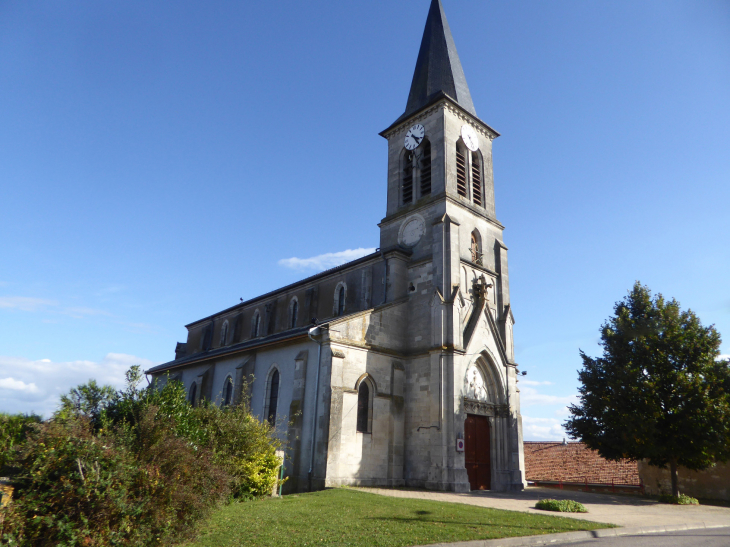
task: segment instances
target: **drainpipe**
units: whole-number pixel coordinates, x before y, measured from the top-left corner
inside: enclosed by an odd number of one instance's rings
[[[319,380],[321,365],[321,338],[319,342],[313,337],[313,333],[320,330],[320,327],[316,326],[309,329],[308,334],[310,339],[318,344],[318,351],[317,366],[315,388],[315,395],[314,408],[312,422],[312,437],[310,449],[310,464],[308,473],[309,491],[312,491],[312,480],[313,466],[315,454],[314,450],[315,448],[316,426],[318,405]]]

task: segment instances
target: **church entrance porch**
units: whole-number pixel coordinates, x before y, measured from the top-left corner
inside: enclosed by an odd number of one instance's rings
[[[471,490],[491,490],[490,433],[489,417],[484,416],[467,414],[464,427],[465,433],[465,463]]]

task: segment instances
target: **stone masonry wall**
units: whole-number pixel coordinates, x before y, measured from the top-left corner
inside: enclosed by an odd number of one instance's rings
[[[697,498],[718,499],[730,501],[730,463],[719,463],[703,471],[692,471],[682,467],[678,467],[678,479],[679,489],[681,493]],[[646,493],[654,495],[667,494],[671,493],[671,480],[668,468],[663,469],[648,465],[645,461],[641,461],[638,465],[638,472],[645,486]]]

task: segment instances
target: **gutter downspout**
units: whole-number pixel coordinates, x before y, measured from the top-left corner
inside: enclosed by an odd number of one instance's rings
[[[314,408],[312,422],[312,438],[310,448],[310,464],[308,474],[309,491],[312,491],[312,480],[313,466],[315,454],[314,450],[315,446],[316,430],[316,424],[318,412],[318,402],[319,380],[321,365],[321,341],[316,341],[312,334],[314,331],[318,331],[321,327],[315,326],[308,331],[308,335],[310,339],[318,344],[318,351],[317,368],[315,386],[315,393]]]

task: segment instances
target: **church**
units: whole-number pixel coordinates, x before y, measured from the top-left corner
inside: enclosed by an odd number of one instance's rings
[[[177,379],[184,384],[191,405],[206,399],[222,406],[246,401],[254,414],[274,425],[285,446],[285,492],[308,491],[343,485],[413,487],[459,492],[484,489],[502,491],[524,488],[524,459],[517,370],[513,346],[514,318],[510,299],[507,255],[502,224],[496,219],[491,144],[499,134],[477,116],[441,1],[432,0],[404,113],[379,134],[388,141],[386,214],[380,221],[380,246],[374,253],[239,304],[188,324],[187,341],[176,346],[175,359],[146,371],[161,382]]]

